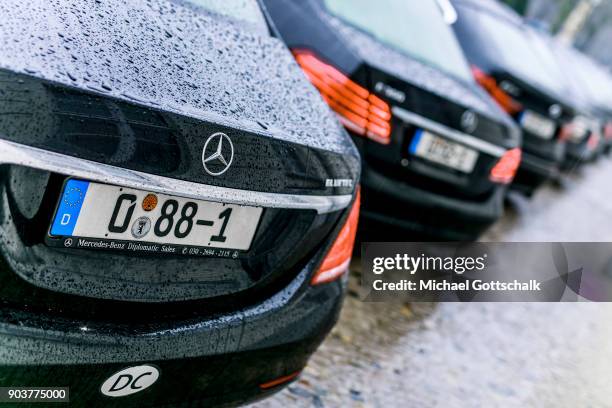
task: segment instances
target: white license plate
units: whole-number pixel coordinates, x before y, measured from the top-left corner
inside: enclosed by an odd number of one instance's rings
[[[161,248],[164,244],[171,245],[248,250],[255,234],[263,209],[259,207],[243,206],[197,200],[74,179],[69,179],[65,185],[50,230],[50,236],[90,238],[101,240],[83,244],[66,246],[105,248],[103,240],[120,241],[138,241],[139,245],[129,244],[117,249],[131,249],[155,247]],[[150,243],[155,245],[141,245],[141,243]]]
[[[413,139],[410,146],[410,153],[436,163],[438,163],[465,173],[471,173],[473,170],[479,155],[477,151],[466,147],[433,134],[424,130],[418,130]]]
[[[525,110],[521,115],[519,120],[522,127],[526,130],[544,139],[551,139],[554,135],[556,127],[555,122],[543,116],[538,114],[531,111]]]

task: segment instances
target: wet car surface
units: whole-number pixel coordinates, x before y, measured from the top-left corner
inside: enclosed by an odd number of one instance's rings
[[[542,304],[538,303],[410,304],[363,303],[357,297],[360,264],[354,263],[349,294],[338,325],[316,354],[300,379],[276,397],[253,406],[260,407],[340,407],[383,407],[396,406],[419,407],[473,407],[488,406],[511,407],[561,407],[588,406],[598,408],[609,407],[609,383],[612,373],[609,363],[612,353],[610,320],[612,316],[612,306],[606,303],[590,304],[582,303]],[[483,236],[484,241],[593,241],[610,242],[612,231],[608,228],[612,207],[607,199],[612,193],[608,175],[612,172],[612,161],[606,159],[570,175],[563,188],[546,185],[529,201],[516,194],[506,215]],[[572,220],[560,221],[566,214],[574,214]]]
[[[243,1],[238,9],[220,2],[158,0],[138,2],[72,1],[4,2],[0,3],[0,316],[0,384],[9,385],[30,384],[56,386],[59,378],[71,388],[71,398],[85,405],[115,406],[189,403],[234,404],[271,394],[297,374],[335,322],[344,297],[345,277],[354,239],[359,205],[357,184],[360,168],[357,150],[280,41],[271,37],[256,0]]]
[[[348,58],[342,63],[363,63],[354,73],[372,91],[353,87],[368,106],[364,127],[351,128],[368,162],[380,172],[366,174],[367,188],[359,187],[360,158],[346,133],[280,41],[271,37],[263,15],[252,15],[257,0],[155,0],[127,3],[117,0],[34,0],[24,5],[15,0],[0,3],[0,205],[0,385],[70,386],[74,406],[232,406],[262,398],[254,407],[392,407],[396,406],[609,407],[612,308],[605,304],[543,304],[363,303],[359,298],[360,259],[350,262],[362,191],[368,200],[379,200],[379,215],[388,215],[389,202],[375,187],[392,192],[404,180],[404,194],[420,202],[417,212],[398,204],[386,223],[393,226],[405,212],[435,223],[410,226],[429,235],[393,234],[383,227],[378,236],[423,241],[449,227],[446,236],[467,238],[453,227],[475,226],[477,234],[500,217],[507,198],[506,213],[481,239],[496,241],[611,241],[610,158],[582,168],[571,167],[568,177],[537,191],[532,201],[505,191],[520,159],[518,129],[468,74],[468,82],[387,48],[339,17],[325,16],[325,25],[344,39],[348,49],[332,49]],[[465,159],[449,174],[444,163],[416,155],[422,140],[437,140],[435,133],[481,148],[473,175],[465,171]],[[101,210],[83,209],[92,225],[79,227],[85,240],[76,233],[70,217],[79,216],[87,190],[91,202],[101,204],[104,191],[116,198]],[[293,49],[297,62],[334,77],[340,72],[306,50]],[[218,228],[207,235],[207,247],[181,243],[194,225]],[[248,215],[240,227],[227,227],[232,211]],[[456,201],[466,220],[441,210]],[[207,208],[215,217],[194,219],[198,208]],[[384,149],[396,143],[391,165]],[[489,195],[491,205],[474,210]],[[154,232],[155,242],[137,241]],[[423,193],[432,185],[443,195]],[[94,232],[98,222],[108,230]],[[164,239],[172,231],[173,244]],[[365,0],[363,6],[380,7]]]
[[[363,195],[360,228],[365,236],[383,241],[395,232],[417,231],[439,239],[472,240],[502,215],[505,190],[513,177],[520,158],[520,134],[513,122],[475,81],[451,29],[444,21],[436,4],[419,5],[391,0],[376,5],[370,2],[353,3],[331,0],[310,0],[290,5],[280,0],[265,0],[265,5],[280,36],[293,51],[299,64],[351,134],[362,156],[363,164],[361,181]]]
[[[573,120],[576,113],[573,108],[572,99],[568,97],[564,78],[547,48],[542,46],[518,14],[508,6],[493,0],[452,0],[459,16],[453,27],[471,65],[476,79],[514,119],[522,129],[523,136],[521,165],[512,186],[528,195],[546,180],[558,177],[566,151],[566,144],[563,138],[563,128]]]

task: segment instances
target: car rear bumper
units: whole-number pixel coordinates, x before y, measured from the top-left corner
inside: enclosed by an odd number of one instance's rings
[[[365,167],[362,172],[362,230],[368,230],[383,226],[403,230],[413,231],[448,240],[472,240],[503,215],[503,204],[506,188],[502,186],[496,187],[492,194],[482,201],[472,201],[451,197],[441,194],[428,191],[388,178],[369,167]]]
[[[161,329],[152,326],[149,332],[129,335],[111,325],[99,326],[85,322],[63,322],[57,318],[46,325],[22,323],[3,315],[0,324],[0,382],[4,386],[69,386],[71,400],[85,406],[109,406],[114,403],[123,406],[131,404],[142,406],[157,405],[176,405],[180,403],[228,404],[233,405],[265,396],[281,387],[262,389],[259,385],[299,371],[305,366],[309,357],[336,322],[343,298],[345,282],[339,281],[311,287],[307,282],[315,265],[312,261],[289,285],[272,297],[259,304],[232,314],[209,319],[178,322],[172,327]],[[102,395],[99,390],[104,381],[119,370],[142,364],[154,365],[160,369],[160,376],[156,383],[144,391],[120,398],[112,398]]]
[[[568,143],[567,148],[567,153],[562,167],[571,168],[584,162],[592,160],[597,153],[597,149],[594,149],[588,146],[588,143],[586,141],[579,143]]]
[[[556,161],[547,160],[529,153],[523,152],[521,164],[511,188],[526,192],[529,194],[547,180],[553,179],[559,177],[560,173],[560,163]]]
[[[108,378],[115,373],[127,367],[140,365],[136,362],[92,365],[47,365],[34,368],[21,366],[3,367],[0,376],[3,386],[24,386],[49,387],[68,386],[70,402],[78,406],[131,407],[139,407],[236,406],[262,399],[279,391],[291,381],[269,388],[261,388],[257,382],[266,381],[283,376],[285,372],[297,373],[303,368],[314,349],[312,342],[301,342],[277,347],[223,355],[173,360],[145,361],[149,365],[154,365],[161,373],[159,379],[149,388],[137,393],[122,397],[107,397],[101,393],[100,386]]]
[[[551,178],[557,176],[559,172],[559,162],[555,161],[548,160],[528,153],[523,152],[521,163],[519,170],[519,172],[533,173],[533,174],[548,178]]]
[[[545,180],[558,177],[561,164],[565,157],[566,153],[566,143],[560,143],[555,140],[543,140],[529,133],[525,133],[522,158],[521,163],[514,185],[521,185],[530,188],[535,188],[545,181]]]

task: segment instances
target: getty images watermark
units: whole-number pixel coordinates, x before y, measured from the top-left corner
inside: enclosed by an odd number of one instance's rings
[[[389,271],[401,271],[414,276],[418,271],[422,276],[433,277],[438,272],[461,275],[467,272],[487,270],[487,253],[477,257],[467,256],[427,256],[423,254],[412,256],[405,254],[397,254],[393,257],[374,257],[372,273],[379,275]],[[541,290],[541,283],[534,279],[524,282],[515,279],[511,281],[486,281],[482,279],[448,280],[444,278],[438,279],[403,279],[399,281],[387,282],[379,276],[380,279],[375,279],[372,288],[377,291],[386,290],[395,291],[399,290],[420,291],[437,291],[498,290],[507,291],[522,290],[537,291]]]
[[[530,301],[547,302],[570,301],[612,301],[612,243],[379,243],[364,243],[362,247],[362,277],[361,298],[366,301]]]

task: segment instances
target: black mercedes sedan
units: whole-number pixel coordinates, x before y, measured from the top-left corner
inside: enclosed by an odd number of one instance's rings
[[[227,2],[195,0],[21,2],[5,0],[0,3],[0,387],[68,387],[70,401],[78,406],[233,405],[271,394],[295,378],[334,323],[342,302],[359,212],[358,185],[361,161],[352,142],[283,44],[272,36],[256,1]]]
[[[609,154],[612,149],[612,76],[609,70],[592,59],[581,53],[577,53],[579,57],[574,68],[578,76],[580,76],[580,81],[586,88],[591,101],[595,115],[603,125],[603,140],[601,152]]]
[[[577,114],[569,102],[566,80],[546,53],[539,49],[537,39],[530,31],[520,16],[507,6],[495,0],[451,0],[458,17],[453,26],[468,59],[477,82],[486,89],[506,112],[513,117],[523,130],[523,158],[513,186],[530,196],[544,181],[559,177],[560,166],[565,157],[567,128]]]
[[[573,103],[577,110],[578,114],[569,126],[567,134],[567,149],[564,167],[571,170],[584,163],[596,159],[599,153],[603,150],[605,142],[604,136],[605,132],[606,116],[603,110],[598,105],[598,97],[590,92],[591,82],[597,81],[597,77],[588,74],[590,62],[587,56],[582,54],[577,50],[562,44],[550,37],[541,35],[541,41],[546,43],[556,59],[557,66],[561,68],[569,85],[569,89]],[[606,83],[599,83],[597,87],[605,87]]]
[[[595,151],[596,155],[609,151],[612,146],[612,78],[607,70],[585,54],[574,48],[564,46],[556,43],[555,49],[560,62],[563,62],[562,66],[567,75],[572,81],[576,89],[579,89],[588,105],[592,123],[601,135],[602,139]],[[595,140],[591,140],[591,145],[595,146]]]
[[[386,0],[382,1],[310,0],[295,2],[280,0],[264,0],[264,4],[276,30],[292,50],[301,67],[351,134],[362,155],[362,219],[359,226],[364,240],[406,239],[407,234],[452,240],[472,240],[502,215],[506,187],[512,180],[520,161],[520,132],[513,122],[476,83],[448,22],[448,10],[436,1]]]

